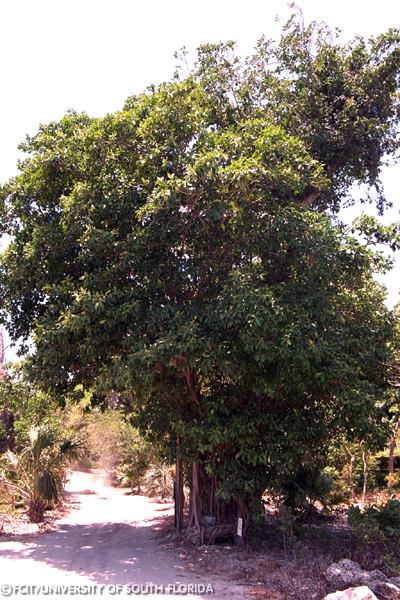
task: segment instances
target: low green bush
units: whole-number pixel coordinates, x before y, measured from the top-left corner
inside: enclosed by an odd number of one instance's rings
[[[317,466],[302,465],[297,471],[293,477],[282,484],[282,488],[284,499],[284,505],[288,507],[297,514],[302,513],[307,513],[315,507],[317,501],[326,509],[328,505],[328,498],[332,488],[332,481],[328,474],[322,470]]]
[[[400,501],[396,499],[390,499],[385,505],[381,506],[373,505],[369,505],[363,509],[357,506],[350,508],[348,512],[348,520],[350,525],[357,536],[364,541],[368,542],[376,540],[378,538],[400,539]]]

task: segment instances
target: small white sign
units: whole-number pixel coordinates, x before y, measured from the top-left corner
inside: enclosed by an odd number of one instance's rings
[[[238,518],[237,529],[237,535],[240,537],[242,537],[243,531],[243,520],[242,518]]]

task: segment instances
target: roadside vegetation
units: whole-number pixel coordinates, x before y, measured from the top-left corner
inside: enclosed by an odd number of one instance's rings
[[[113,485],[124,487],[137,494],[143,493],[151,497],[170,500],[173,496],[173,468],[158,456],[154,447],[140,435],[124,414],[110,408],[103,410],[91,410],[83,399],[77,405],[68,397],[63,407],[44,393],[27,381],[22,364],[5,370],[5,376],[0,383],[0,513],[11,514],[19,509],[25,512],[31,522],[42,522],[46,511],[62,505],[64,484],[70,469],[104,469]]]

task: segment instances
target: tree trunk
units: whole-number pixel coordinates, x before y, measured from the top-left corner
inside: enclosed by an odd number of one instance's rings
[[[205,469],[202,460],[200,459],[192,465],[192,476],[190,496],[190,514],[188,527],[194,529],[197,533],[192,536],[192,542],[202,544],[212,544],[220,538],[230,538],[238,544],[244,544],[249,521],[249,510],[245,500],[238,497],[226,502],[217,496],[217,478],[208,474]],[[242,521],[242,536],[237,535],[239,517]]]
[[[363,470],[363,481],[362,500],[362,504],[365,504],[366,500],[367,488],[368,482],[367,484],[368,476],[368,452],[364,448],[362,452]]]
[[[237,508],[237,525],[236,530],[235,541],[237,545],[241,546],[245,545],[246,541],[246,536],[249,523],[249,509],[244,499],[238,497],[236,498]]]
[[[0,424],[4,432],[0,439],[0,453],[4,452],[8,450],[13,450],[15,445],[14,430],[14,414],[5,409],[0,412]]]
[[[389,443],[388,445],[389,449],[388,468],[388,474],[387,487],[389,491],[391,491],[393,486],[394,464],[395,453],[396,445],[396,438],[397,437],[393,436],[389,439]]]
[[[388,470],[388,476],[387,487],[390,492],[392,490],[393,482],[394,471],[395,459],[395,452],[397,445],[397,434],[399,430],[400,426],[400,417],[395,425],[393,433],[389,440],[388,447],[389,447]]]
[[[189,508],[189,520],[188,527],[194,529],[196,534],[193,539],[198,539],[200,544],[207,543],[213,543],[219,537],[229,536],[236,537],[238,517],[243,520],[243,532],[246,533],[248,522],[248,512],[245,502],[239,504],[237,499],[226,502],[217,497],[217,476],[208,474],[203,464],[212,457],[199,455],[198,459],[192,465]],[[201,387],[195,370],[189,366],[182,371],[195,414],[204,417],[201,399]]]
[[[181,441],[179,436],[177,439],[177,450],[176,463],[175,476],[174,489],[175,511],[175,528],[180,532],[183,528],[184,495],[183,486],[183,469],[182,458],[180,454],[180,449]]]
[[[350,456],[349,465],[349,487],[352,499],[354,500],[355,498],[354,477],[354,468],[355,456],[351,454]]]
[[[202,511],[200,495],[200,472],[200,466],[198,461],[193,463],[192,468],[192,476],[191,499],[191,506],[190,508],[191,512],[190,519],[191,525],[195,527],[199,531],[201,530],[202,522]]]

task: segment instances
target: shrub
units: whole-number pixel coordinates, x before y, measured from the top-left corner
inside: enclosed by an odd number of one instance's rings
[[[357,506],[348,508],[348,521],[356,536],[361,540],[365,542],[371,542],[382,536],[381,533],[377,516],[378,516],[379,509],[374,506],[369,506],[362,510]]]
[[[139,493],[145,475],[153,461],[154,451],[152,447],[126,419],[123,414],[109,410],[103,413],[95,412],[87,418],[86,428],[90,460],[92,464],[105,469],[110,473],[113,483],[126,487],[137,488]],[[98,445],[101,438],[102,444]]]
[[[394,472],[394,473],[386,475],[385,479],[386,483],[386,484],[390,484],[390,486],[394,489],[400,489],[400,471],[399,471]]]
[[[161,462],[156,461],[150,468],[146,474],[144,482],[146,493],[151,497],[155,497],[163,499],[173,497],[174,485],[174,470],[172,467]]]
[[[400,537],[400,501],[396,499],[390,499],[386,504],[380,511],[378,518],[381,530],[385,533],[386,536],[395,538]]]
[[[296,516],[293,510],[284,504],[282,504],[279,509],[277,520],[278,528],[282,534],[284,552],[286,556],[295,552],[298,543],[296,535]]]
[[[44,426],[40,428],[32,428],[25,446],[18,452],[7,451],[2,460],[0,474],[0,481],[8,488],[12,490],[22,498],[26,506],[28,517],[35,522],[43,520],[44,513],[47,507],[60,500],[64,475],[66,467],[69,462],[78,458],[82,449],[82,444],[78,440],[60,439],[55,431],[48,427]]]
[[[336,506],[343,503],[348,503],[350,499],[351,495],[350,489],[347,478],[343,477],[343,473],[334,467],[325,467],[324,472],[329,478],[331,482],[331,486],[326,495],[325,501],[328,506]]]
[[[314,508],[317,501],[321,503],[326,508],[328,504],[328,495],[332,488],[332,481],[328,474],[321,470],[319,467],[302,465],[293,478],[283,483],[282,487],[284,496],[284,504],[297,513],[304,513],[309,512]]]
[[[392,539],[400,539],[400,501],[396,499],[390,499],[384,506],[369,505],[363,511],[357,506],[349,508],[348,515],[348,521],[357,536],[364,541],[369,542],[379,539],[391,538]]]

